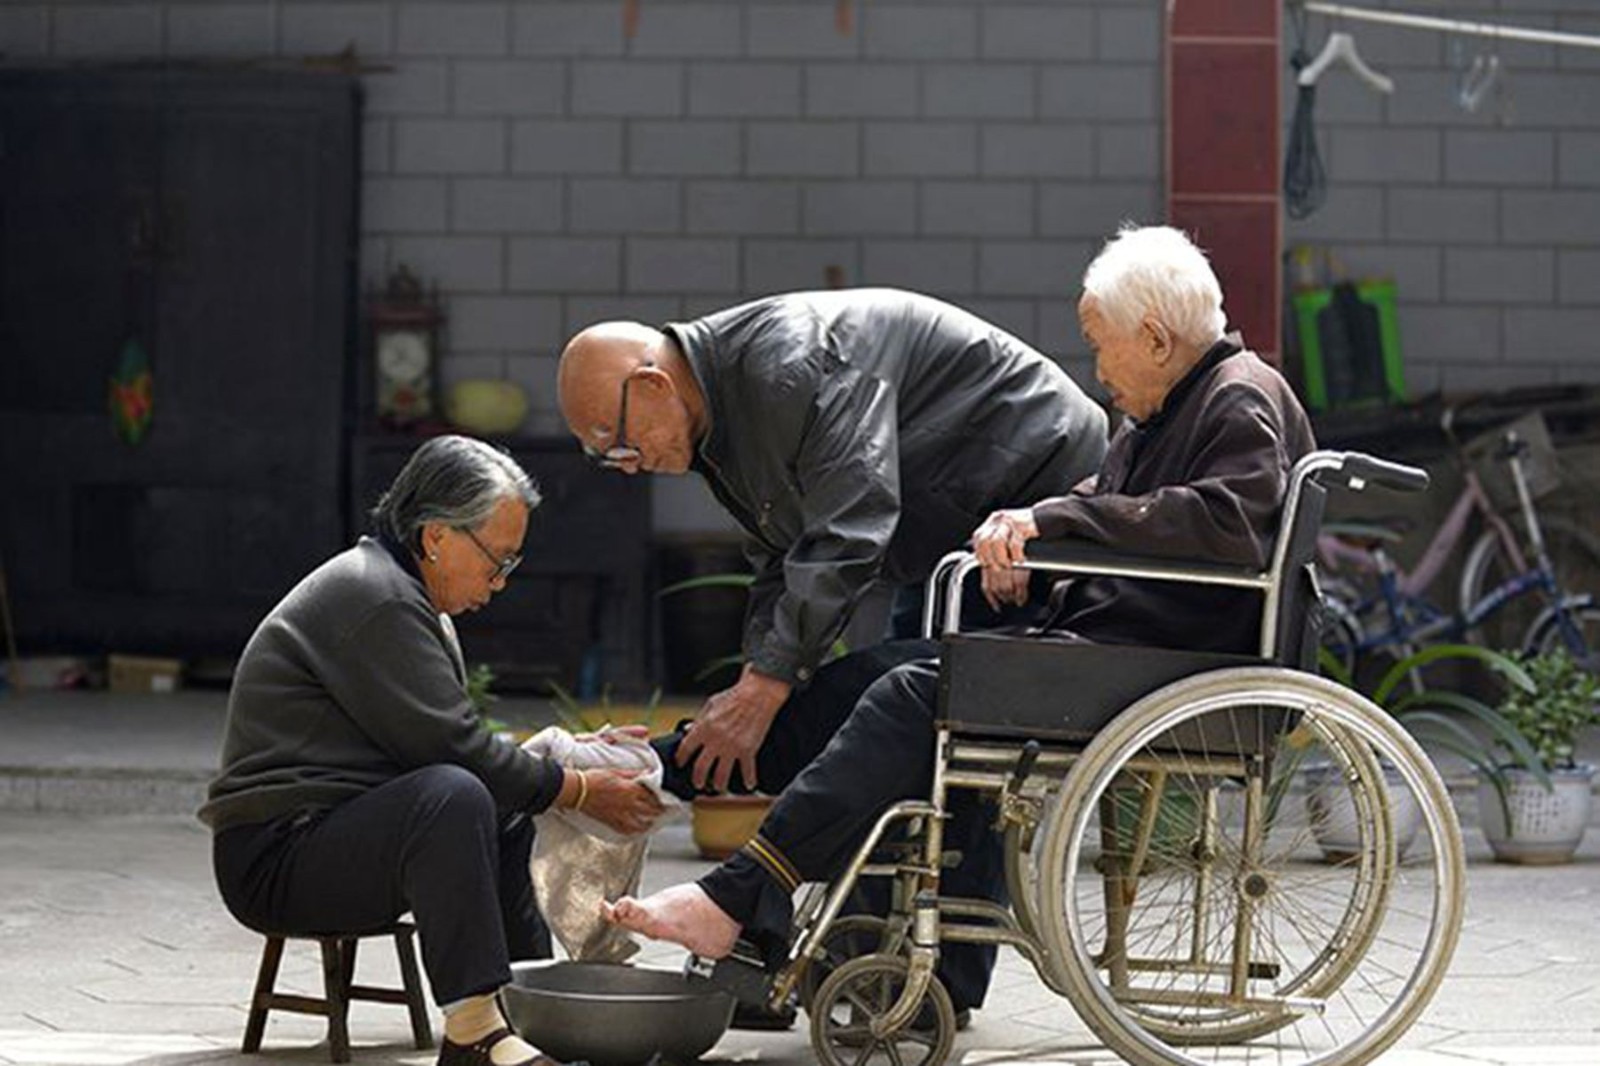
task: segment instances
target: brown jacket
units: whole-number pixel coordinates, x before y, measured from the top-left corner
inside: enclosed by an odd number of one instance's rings
[[[1043,538],[1081,537],[1133,554],[1263,567],[1268,563],[1293,463],[1316,446],[1307,416],[1280,374],[1230,339],[1218,342],[1169,393],[1160,411],[1142,424],[1127,420],[1117,429],[1098,475],[1069,494],[1034,505],[1034,516]],[[1096,577],[1072,582],[1061,593],[1047,628],[1068,630],[1093,641],[1250,653],[1258,650],[1261,600],[1256,591]]]

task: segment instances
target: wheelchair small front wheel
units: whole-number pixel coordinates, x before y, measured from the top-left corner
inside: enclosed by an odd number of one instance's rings
[[[882,917],[857,914],[835,919],[822,939],[821,955],[807,963],[797,989],[801,1004],[809,1015],[818,990],[828,977],[849,960],[879,952],[896,954],[902,946],[885,943],[890,923]]]
[[[823,1066],[864,1066],[869,1063],[884,1063],[890,1066],[942,1066],[953,1048],[957,1018],[949,995],[937,978],[930,980],[919,1009],[910,1022],[893,1032],[875,1036],[872,1023],[885,1016],[896,1002],[907,981],[909,961],[905,956],[879,953],[847,960],[831,973],[818,987],[810,1009],[812,1046]]]

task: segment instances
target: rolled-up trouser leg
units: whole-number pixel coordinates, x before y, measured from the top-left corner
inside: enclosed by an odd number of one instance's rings
[[[842,871],[883,811],[898,800],[927,797],[931,786],[935,733],[933,724],[938,670],[937,659],[926,659],[900,665],[871,685],[824,750],[787,786],[750,844],[700,880],[699,884],[715,903],[744,927],[745,935],[770,953],[773,944],[786,942],[792,913],[792,891],[799,881],[830,881]]]
[[[287,933],[348,933],[381,926],[411,910],[419,929],[423,961],[437,1003],[445,1005],[502,987],[510,979],[508,945],[499,888],[503,884],[498,817],[492,797],[479,779],[463,768],[439,764],[408,773],[319,816],[291,818],[219,833],[213,846],[219,885],[230,909],[246,926]]]

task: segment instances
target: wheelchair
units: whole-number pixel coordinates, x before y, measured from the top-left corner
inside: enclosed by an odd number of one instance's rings
[[[1323,612],[1311,563],[1329,488],[1422,490],[1426,472],[1351,452],[1318,451],[1295,465],[1270,566],[1264,571],[1121,556],[1081,546],[1032,542],[1025,566],[1052,572],[1213,584],[1257,590],[1264,604],[1258,656],[1090,644],[960,631],[961,589],[978,564],[968,552],[949,554],[930,578],[924,634],[942,633],[935,774],[929,798],[898,803],[884,813],[839,880],[801,900],[788,961],[765,988],[773,1006],[797,994],[809,1013],[811,1044],[823,1064],[940,1066],[951,1053],[957,1023],[948,994],[933,975],[940,943],[999,943],[1017,949],[1109,1049],[1138,1066],[1227,1062],[1350,1065],[1369,1062],[1396,1041],[1423,1011],[1446,971],[1462,921],[1464,870],[1460,831],[1444,784],[1423,750],[1382,708],[1313,672]],[[939,895],[946,797],[955,789],[976,789],[990,797],[1003,842],[1011,905]],[[893,878],[890,917],[841,916],[851,888],[864,876]],[[1404,836],[1395,812],[1408,805],[1420,812],[1420,827]],[[1305,792],[1313,769],[1332,791],[1318,798]]]

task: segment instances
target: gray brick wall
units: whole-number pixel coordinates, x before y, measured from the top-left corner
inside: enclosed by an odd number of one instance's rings
[[[800,0],[648,0],[632,37],[625,36],[621,5],[578,0],[41,0],[0,4],[0,48],[7,57],[292,57],[332,54],[353,43],[363,58],[388,69],[365,76],[362,281],[372,285],[402,260],[441,287],[451,315],[443,377],[509,376],[530,386],[530,432],[559,432],[550,381],[538,379],[571,331],[603,317],[678,318],[776,290],[823,286],[836,273],[848,284],[905,284],[970,306],[1081,371],[1087,366],[1069,302],[1073,283],[1096,242],[1123,218],[1155,220],[1161,208],[1159,110],[1160,0],[884,0],[853,4],[854,27],[840,33],[834,4]],[[1541,141],[1545,169],[1579,172],[1588,165],[1580,128]],[[1496,181],[1509,162],[1466,139],[1449,150],[1476,162],[1473,183]],[[1548,259],[1543,277],[1554,290],[1583,293],[1582,259]],[[1522,166],[1512,174],[1527,190],[1538,174]]]
[[[853,4],[854,29],[839,33],[833,4],[801,0],[648,0],[632,39],[624,36],[622,5],[580,0],[38,0],[0,3],[0,47],[7,59],[327,55],[352,44],[388,71],[367,75],[362,279],[375,282],[402,259],[444,288],[451,319],[445,379],[505,375],[530,387],[530,432],[559,431],[548,370],[565,337],[588,322],[621,316],[660,321],[781,289],[821,286],[831,268],[851,284],[912,284],[971,307],[1087,375],[1069,294],[1097,243],[1123,219],[1157,220],[1162,209],[1161,0],[880,0]],[[1600,308],[1600,56],[1540,47],[1505,48],[1510,121],[1490,107],[1470,116],[1455,105],[1451,47],[1438,34],[1350,25],[1367,60],[1395,77],[1398,92],[1384,99],[1337,70],[1319,87],[1318,132],[1331,181],[1328,205],[1307,221],[1286,223],[1286,240],[1331,246],[1350,273],[1388,273],[1399,281],[1408,374],[1418,388],[1600,379],[1600,345],[1589,344]],[[1600,33],[1587,0],[1500,0],[1478,16]],[[1282,88],[1286,124],[1294,95],[1286,76]],[[1314,47],[1328,27],[1313,18]]]
[[[1591,333],[1600,319],[1600,53],[1535,45],[1503,45],[1499,53],[1505,68],[1502,97],[1491,94],[1474,114],[1457,104],[1457,65],[1494,46],[1489,41],[1451,41],[1439,33],[1348,23],[1364,58],[1395,81],[1394,95],[1385,98],[1337,67],[1318,83],[1317,135],[1329,177],[1327,206],[1307,220],[1286,222],[1284,240],[1330,248],[1350,276],[1392,276],[1398,284],[1399,320],[1408,384],[1415,395],[1432,389],[1471,390],[1554,383],[1600,382],[1600,346]],[[1600,34],[1592,4],[1562,0],[1500,0],[1470,16],[1500,23]],[[1313,18],[1311,50],[1319,48],[1328,25]],[[1292,90],[1285,78],[1283,102],[1286,127],[1292,113]]]

